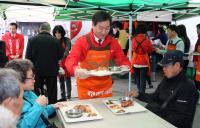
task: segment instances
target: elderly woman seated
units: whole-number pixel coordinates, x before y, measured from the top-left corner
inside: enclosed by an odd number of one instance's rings
[[[55,109],[61,106],[61,104],[57,103],[58,104],[53,104],[47,105],[47,99],[44,95],[40,95],[39,97],[32,91],[34,88],[34,82],[35,84],[34,75],[32,69],[33,69],[33,65],[31,61],[24,59],[16,59],[7,63],[5,67],[8,68],[14,69],[15,71],[19,72],[22,78],[22,86],[24,90],[24,96],[23,94],[24,104],[22,110],[21,117],[18,123],[17,127],[22,128],[32,128],[30,127],[37,128],[46,128],[47,124],[45,120],[49,117],[48,116],[55,112]]]

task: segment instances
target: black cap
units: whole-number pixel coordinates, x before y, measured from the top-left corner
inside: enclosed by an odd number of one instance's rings
[[[173,64],[177,62],[183,63],[183,52],[179,50],[174,50],[176,51],[169,51],[166,53],[165,53],[163,58],[160,62],[161,65],[164,66],[171,64]]]

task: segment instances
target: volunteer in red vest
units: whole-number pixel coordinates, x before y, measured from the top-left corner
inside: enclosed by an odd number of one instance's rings
[[[160,48],[161,49],[157,48],[156,47],[156,52],[162,54],[166,53],[168,51],[180,50],[181,51],[184,53],[184,43],[181,38],[178,37],[177,33],[178,29],[177,31],[177,26],[175,25],[169,25],[167,29],[167,33],[168,39],[166,46],[161,44],[161,43],[159,44]]]
[[[200,91],[200,56],[194,56],[193,59],[195,65],[196,71],[195,80],[195,84],[198,90]],[[199,24],[196,26],[197,28],[198,39],[195,46],[195,52],[200,52],[200,24]]]
[[[132,47],[133,51],[132,60],[132,65],[134,70],[137,87],[139,92],[141,93],[145,93],[146,85],[147,74],[150,75],[150,71],[149,54],[151,54],[153,52],[153,48],[151,43],[147,36],[146,37],[147,29],[147,25],[143,23],[139,23],[137,28],[136,31],[136,35],[132,40]]]
[[[16,23],[10,23],[9,26],[9,32],[5,33],[2,37],[2,40],[5,41],[6,45],[6,56],[7,56],[9,60],[17,59],[18,58],[22,58],[24,47],[24,36],[21,34],[17,33],[17,27],[18,27]]]
[[[130,69],[131,65],[128,59],[124,54],[117,40],[108,35],[111,25],[111,17],[107,12],[103,11],[98,11],[93,15],[92,20],[92,27],[91,31],[87,34],[80,37],[75,43],[73,47],[66,60],[65,65],[72,76],[74,74],[77,79],[77,83],[78,95],[80,99],[87,99],[96,98],[111,97],[112,95],[112,80],[111,76],[92,76],[88,74],[89,70],[92,70],[100,68],[98,67],[108,68],[110,63],[111,59],[114,59],[115,63],[117,66],[121,66],[124,68]]]

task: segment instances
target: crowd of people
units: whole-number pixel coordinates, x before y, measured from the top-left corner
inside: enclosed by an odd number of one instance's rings
[[[128,32],[122,28],[122,25],[114,25],[115,34],[110,34],[112,19],[109,13],[102,11],[97,11],[92,18],[92,27],[90,32],[77,39],[72,47],[71,42],[69,38],[65,37],[66,32],[60,24],[54,27],[51,36],[51,28],[49,23],[42,23],[40,27],[40,32],[36,36],[29,38],[26,50],[25,58],[21,58],[24,48],[24,39],[23,35],[17,33],[17,23],[10,23],[9,32],[2,36],[2,41],[0,41],[0,67],[0,111],[7,113],[5,117],[0,116],[0,120],[5,122],[0,124],[0,127],[23,128],[31,127],[40,128],[45,128],[49,125],[53,125],[47,120],[56,114],[55,109],[62,107],[62,103],[57,101],[66,101],[71,99],[71,77],[75,75],[77,83],[78,97],[80,100],[86,99],[112,97],[112,76],[94,76],[89,73],[90,70],[95,70],[108,69],[110,65],[110,61],[114,59],[115,65],[125,69],[122,75],[130,71],[133,75],[137,86],[137,90],[132,90],[129,94],[129,96],[137,98],[148,103],[146,108],[177,127],[182,128],[191,128],[195,112],[198,99],[198,91],[200,91],[200,56],[194,56],[194,67],[196,71],[194,78],[195,83],[190,79],[186,75],[187,66],[189,62],[188,57],[191,44],[189,39],[186,33],[186,29],[184,25],[168,25],[166,32],[160,25],[158,29],[159,33],[154,38],[150,38],[147,34],[148,26],[144,23],[139,23],[132,38],[132,53],[127,51],[126,47],[128,40]],[[149,94],[146,93],[146,81],[150,80],[151,70],[155,73],[159,61],[164,73],[163,79],[153,93]],[[195,52],[200,52],[200,24],[197,25],[198,40],[195,46]],[[62,99],[57,100],[57,76],[59,80]],[[127,56],[132,54],[132,59],[130,62]],[[153,42],[159,38],[159,42],[155,44]],[[4,120],[9,120],[7,125]]]

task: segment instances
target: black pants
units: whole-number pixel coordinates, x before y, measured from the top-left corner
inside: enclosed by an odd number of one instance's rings
[[[151,78],[148,74],[147,77],[147,82],[150,87],[152,85]]]
[[[62,99],[67,100],[65,99],[70,99],[71,97],[71,77],[65,77],[64,75],[60,75],[59,78],[61,93]],[[67,91],[67,95],[66,97],[65,87],[65,83],[66,85],[67,89],[66,87]]]
[[[134,67],[135,74],[137,87],[139,91],[139,93],[145,93],[146,85],[146,81],[147,77],[148,67],[136,68]]]
[[[35,76],[35,81],[36,81],[34,86],[34,90],[37,95],[46,95],[48,98],[48,102],[49,104],[53,104],[57,102],[57,76],[47,76],[43,77]],[[44,85],[46,85],[47,89],[47,90],[44,89]]]
[[[185,73],[186,73],[189,62],[189,60],[184,60],[184,65],[183,69]]]
[[[200,82],[195,80],[195,84],[197,89],[198,89],[199,92],[200,90]]]

